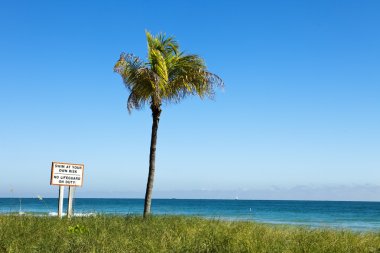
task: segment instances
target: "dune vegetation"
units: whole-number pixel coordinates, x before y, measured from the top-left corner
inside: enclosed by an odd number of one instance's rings
[[[376,253],[380,252],[380,232],[370,232],[360,233],[347,230],[315,229],[293,226],[261,224],[252,222],[212,220],[194,217],[166,216],[152,216],[145,219],[135,216],[107,216],[75,217],[71,219],[61,219],[54,217],[34,216],[0,215],[0,252],[143,252],[287,252],[291,253],[306,252],[371,252]]]

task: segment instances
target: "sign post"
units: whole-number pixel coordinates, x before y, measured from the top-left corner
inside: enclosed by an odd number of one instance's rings
[[[68,195],[68,200],[67,217],[70,218],[71,218],[73,214],[73,199],[75,188],[76,187],[69,186]]]
[[[63,205],[64,191],[64,186],[59,186],[59,193],[58,208],[58,217],[61,218],[62,218],[63,209]]]
[[[73,214],[73,201],[74,191],[75,187],[83,185],[83,178],[84,164],[76,164],[57,162],[52,162],[50,185],[58,185],[59,187],[58,213],[58,217],[62,218],[63,208],[64,186],[69,186],[69,193],[67,215],[70,218]]]

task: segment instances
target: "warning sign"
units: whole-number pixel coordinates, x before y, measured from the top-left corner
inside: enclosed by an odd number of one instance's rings
[[[76,164],[57,162],[52,162],[51,173],[51,178],[50,183],[51,185],[70,186],[82,186],[83,182],[83,177],[84,165],[82,164]]]

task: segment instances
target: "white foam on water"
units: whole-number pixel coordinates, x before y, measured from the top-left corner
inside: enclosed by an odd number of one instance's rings
[[[83,217],[96,216],[96,213],[95,213],[89,212],[91,213],[74,213],[74,216],[79,217]],[[48,216],[58,216],[58,213],[56,212],[50,212],[49,211]],[[65,216],[68,214],[64,213],[63,212],[63,216]]]
[[[96,215],[96,213],[74,213],[74,216],[81,217],[97,216]]]
[[[49,211],[48,216],[58,216],[58,213],[56,212],[50,212]]]

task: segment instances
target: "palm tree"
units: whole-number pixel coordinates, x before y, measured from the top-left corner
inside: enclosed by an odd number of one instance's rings
[[[209,97],[213,99],[215,87],[223,87],[223,83],[222,79],[208,71],[202,58],[193,54],[185,54],[179,50],[179,46],[174,37],[168,37],[160,32],[156,37],[147,32],[146,33],[148,48],[148,56],[146,62],[131,54],[122,53],[119,59],[113,68],[116,73],[120,74],[126,87],[130,93],[127,104],[128,111],[130,112],[134,109],[140,109],[149,103],[152,113],[153,121],[152,128],[149,161],[149,173],[147,183],[144,206],[144,218],[150,214],[152,193],[155,170],[155,160],[158,126],[161,113],[161,109],[162,103],[178,102],[189,95],[197,95],[201,98]]]

